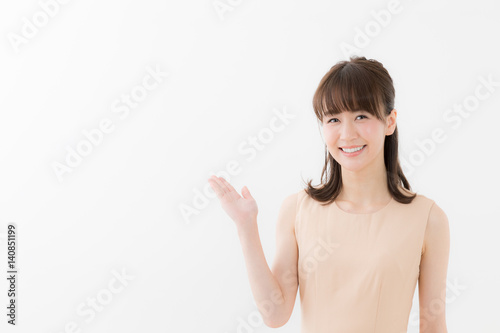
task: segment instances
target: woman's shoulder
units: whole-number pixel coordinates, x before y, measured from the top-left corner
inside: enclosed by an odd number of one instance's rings
[[[411,202],[412,206],[419,207],[423,209],[427,208],[429,210],[434,206],[436,205],[435,201],[430,197],[427,195],[414,191],[412,191],[408,189],[400,187],[400,192],[409,197],[414,197],[412,201]]]
[[[282,203],[289,207],[294,207],[297,209],[304,202],[310,200],[310,197],[306,191],[306,189],[300,189],[285,196]]]
[[[308,195],[305,189],[301,189],[290,193],[285,196],[285,200],[292,201],[296,201],[300,200]]]

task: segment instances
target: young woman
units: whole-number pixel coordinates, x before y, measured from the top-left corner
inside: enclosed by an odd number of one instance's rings
[[[223,208],[236,224],[244,255],[253,296],[266,325],[270,327],[282,327],[291,316],[299,287],[301,307],[301,333],[406,333],[417,280],[419,286],[420,332],[447,333],[445,314],[446,282],[450,244],[448,219],[442,209],[430,198],[413,192],[400,166],[398,158],[398,135],[394,105],[395,92],[390,75],[380,62],[362,57],[352,57],[349,61],[340,61],[323,77],[313,99],[315,115],[322,126],[325,143],[325,162],[319,187],[312,186],[310,180],[305,188],[286,197],[281,204],[276,231],[277,248],[272,268],[268,266],[261,246],[257,225],[257,205],[246,186],[242,188],[242,196],[222,177],[210,176],[209,181]]]

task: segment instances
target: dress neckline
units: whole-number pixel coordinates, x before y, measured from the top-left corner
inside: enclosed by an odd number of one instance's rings
[[[359,216],[368,216],[372,215],[377,214],[385,210],[391,205],[394,200],[394,199],[391,195],[391,198],[389,202],[383,207],[379,209],[376,211],[368,213],[357,213],[349,212],[345,211],[338,206],[336,200],[334,201],[334,205],[336,209],[343,213],[348,215]]]

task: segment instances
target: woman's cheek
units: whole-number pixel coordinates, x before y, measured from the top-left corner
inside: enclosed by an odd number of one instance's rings
[[[334,140],[335,132],[331,128],[325,127],[323,131],[324,137],[327,144],[333,144],[336,142],[331,142]]]
[[[372,138],[379,136],[380,130],[380,126],[377,125],[379,124],[366,124],[366,126],[363,126],[360,128],[361,136],[371,141]]]

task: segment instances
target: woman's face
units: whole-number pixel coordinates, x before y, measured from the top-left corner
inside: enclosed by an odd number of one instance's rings
[[[397,110],[393,109],[385,122],[381,121],[366,111],[345,111],[337,115],[323,117],[323,133],[326,145],[331,155],[342,167],[351,171],[355,171],[360,170],[369,165],[377,159],[384,159],[384,143],[386,135],[390,135],[395,131]],[[339,147],[364,147],[360,150],[352,153],[342,151]]]

